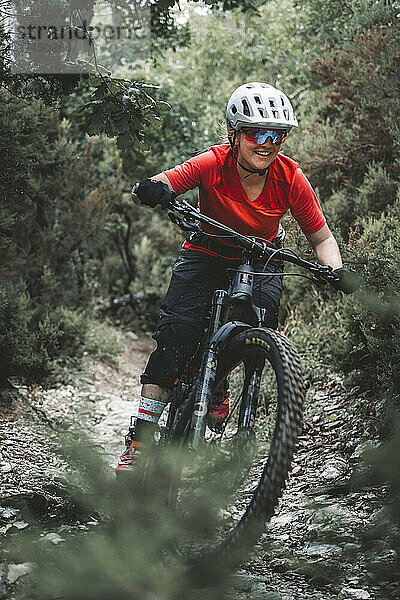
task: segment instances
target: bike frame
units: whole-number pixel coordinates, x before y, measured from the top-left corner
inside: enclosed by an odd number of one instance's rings
[[[172,438],[182,438],[182,433],[188,440],[190,448],[196,448],[204,439],[207,417],[214,389],[217,382],[217,364],[219,353],[231,337],[240,331],[253,327],[263,327],[263,310],[255,305],[253,301],[253,291],[255,280],[253,259],[248,251],[244,250],[241,264],[236,268],[228,290],[216,290],[213,295],[207,332],[207,340],[202,352],[202,358],[196,387],[189,396],[181,411],[185,414],[186,426],[185,430],[180,429],[174,430],[173,425],[175,414],[181,400],[181,394],[176,394],[172,400],[166,429],[172,429]],[[252,429],[254,425],[259,392],[262,365],[256,366],[244,383],[247,393],[243,395],[239,416],[239,429]],[[231,320],[238,308],[250,317],[245,320]],[[188,392],[187,388],[183,391]]]
[[[194,404],[189,431],[189,444],[191,448],[197,447],[205,437],[206,421],[214,389],[218,383],[217,378],[217,367],[219,354],[230,338],[237,333],[250,327],[263,327],[263,311],[253,303],[253,292],[255,280],[253,259],[248,251],[244,250],[241,263],[235,271],[228,291],[218,290],[214,293],[212,301],[207,343],[203,353],[202,362],[194,395]],[[246,377],[244,384],[249,392],[243,395],[239,416],[239,429],[250,429],[254,425],[257,406],[261,372],[259,368],[257,374],[250,373],[250,377]],[[232,320],[238,310],[245,315],[241,320]]]

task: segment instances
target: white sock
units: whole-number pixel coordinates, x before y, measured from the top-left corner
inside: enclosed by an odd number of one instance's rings
[[[147,398],[141,397],[139,403],[137,418],[143,420],[152,422],[157,423],[166,405],[166,403],[151,399]]]

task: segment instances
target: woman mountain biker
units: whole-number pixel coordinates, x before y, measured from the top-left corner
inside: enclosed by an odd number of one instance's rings
[[[327,224],[313,189],[295,161],[280,153],[281,147],[291,129],[298,126],[291,103],[283,92],[265,83],[251,82],[242,85],[233,92],[227,104],[226,115],[229,143],[215,146],[178,166],[137,183],[132,190],[133,201],[139,205],[168,207],[172,191],[179,195],[198,186],[200,211],[246,235],[267,239],[276,247],[282,247],[284,234],[280,221],[288,209],[298,223],[321,264],[331,266],[338,277],[337,288],[347,293],[353,291],[353,270],[343,267],[339,248]],[[143,442],[150,438],[172,390],[189,357],[193,355],[200,340],[213,292],[228,285],[227,270],[240,264],[241,248],[204,223],[201,228],[213,237],[190,233],[174,265],[170,285],[161,306],[157,330],[153,336],[157,344],[141,376],[142,390],[135,422],[126,438],[126,449],[120,457],[116,472],[130,470]],[[260,277],[255,303],[263,309],[265,327],[277,328],[280,297],[282,293],[282,276]],[[229,411],[229,392],[222,388],[213,394],[208,423],[217,430]],[[280,273],[283,264],[276,262],[267,268]],[[262,270],[263,262],[259,262],[258,271]]]

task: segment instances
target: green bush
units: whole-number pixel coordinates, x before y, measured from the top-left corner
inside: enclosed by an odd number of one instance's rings
[[[82,357],[84,352],[86,335],[88,330],[89,322],[87,315],[81,310],[74,310],[61,306],[52,311],[51,316],[52,321],[58,328],[60,337],[59,344],[60,356],[63,357],[71,356]]]
[[[354,207],[355,213],[363,215],[370,214],[378,217],[386,208],[395,202],[398,182],[391,177],[387,169],[382,165],[372,162],[368,167],[363,182],[358,191],[358,193],[355,197]]]
[[[59,332],[59,353],[61,357],[69,357],[80,358],[85,355],[89,355],[95,358],[100,359],[116,355],[122,352],[123,347],[120,334],[105,322],[95,320],[89,311],[75,310],[65,307],[57,307],[51,314],[51,320],[57,328]]]
[[[30,379],[41,379],[51,371],[54,358],[57,354],[59,346],[60,333],[56,324],[50,318],[37,319],[35,311],[32,307],[32,301],[25,284],[21,281],[16,283],[6,282],[0,282],[0,384],[4,385],[7,377],[14,375],[23,375]]]
[[[20,281],[16,283],[0,282],[0,386],[5,386],[10,376],[21,376],[30,381],[40,381],[58,369],[59,360],[72,357],[80,359],[86,354],[98,359],[104,359],[122,352],[123,346],[120,334],[104,322],[95,320],[88,311],[84,312],[63,307],[45,311],[41,314],[33,306],[32,300],[24,283]]]
[[[333,339],[331,345],[340,364],[362,390],[379,392],[378,396],[383,400],[391,399],[399,403],[400,377],[398,366],[398,358],[400,346],[400,198],[384,213],[378,218],[371,217],[360,221],[362,232],[359,238],[352,241],[353,254],[358,270],[363,273],[364,283],[362,290],[355,295],[353,299],[346,299],[343,311],[343,329],[344,337]]]
[[[107,359],[121,354],[124,348],[122,336],[118,331],[106,322],[105,321],[90,320],[84,344],[84,352],[96,359],[101,360]]]

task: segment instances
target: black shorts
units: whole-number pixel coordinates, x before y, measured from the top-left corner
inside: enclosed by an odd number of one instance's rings
[[[226,259],[195,250],[182,249],[174,265],[170,284],[161,306],[157,330],[153,337],[157,342],[157,347],[150,357],[145,370],[141,377],[142,383],[154,383],[171,389],[174,381],[179,375],[187,360],[194,352],[203,332],[205,318],[209,311],[213,294],[216,289],[229,289],[229,268],[237,268],[242,261]],[[265,309],[264,326],[277,328],[279,304],[282,293],[282,276],[256,276],[252,299],[257,306]],[[275,271],[281,272],[283,268],[282,262],[272,261],[266,269],[270,272]],[[256,261],[256,271],[262,271],[266,261]]]

